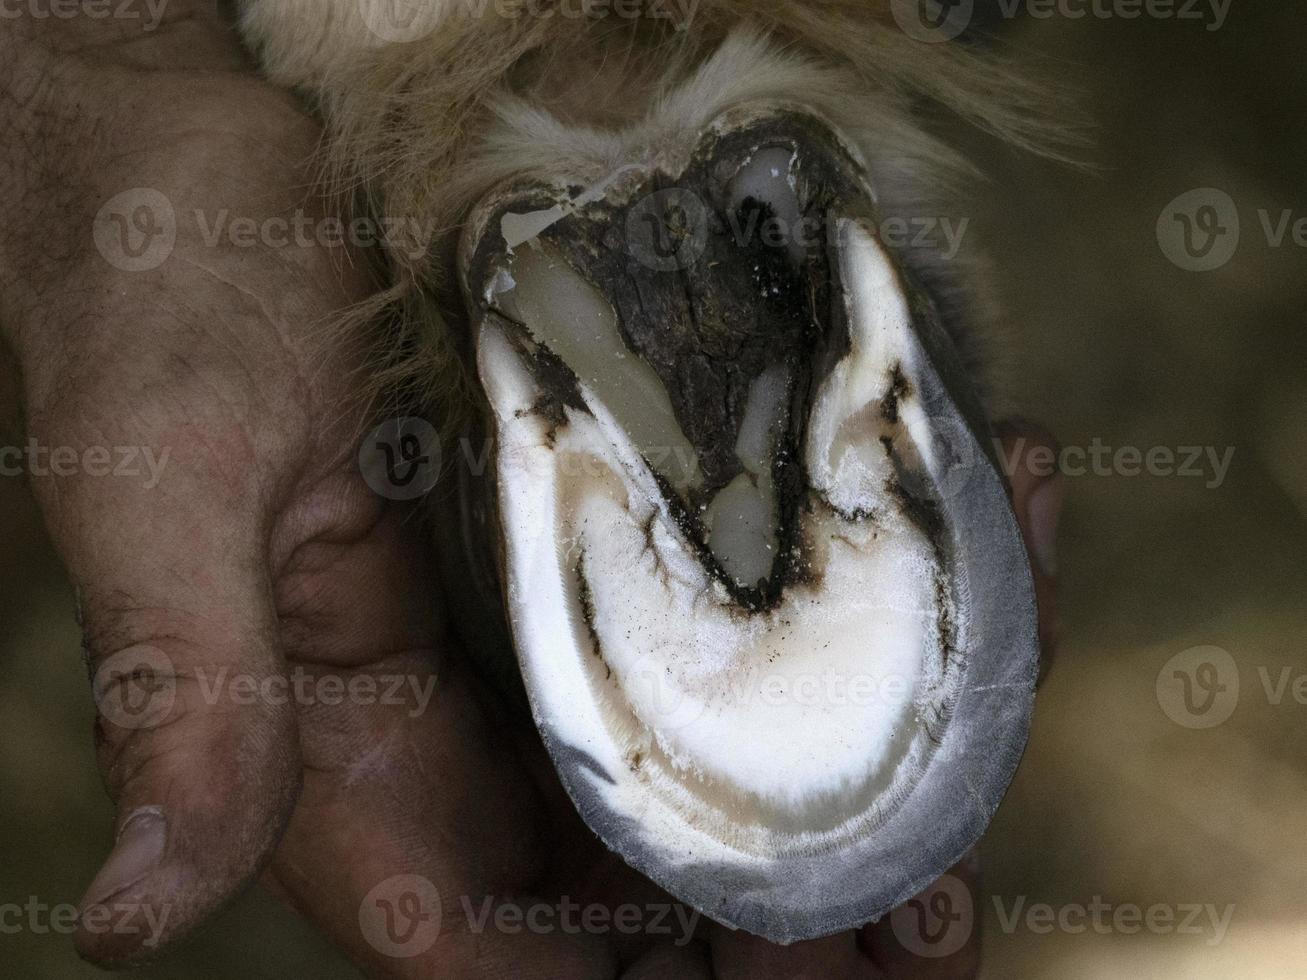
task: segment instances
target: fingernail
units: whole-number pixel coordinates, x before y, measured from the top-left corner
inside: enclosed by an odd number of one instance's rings
[[[1063,495],[1061,480],[1055,477],[1046,481],[1032,491],[1027,499],[1026,508],[1031,550],[1041,572],[1047,577],[1055,577],[1058,569],[1057,550],[1057,534]]]
[[[133,812],[123,824],[112,852],[87,890],[78,910],[83,913],[90,908],[104,904],[110,899],[138,883],[154,871],[164,853],[166,842],[166,820],[161,810],[156,807],[144,807]]]

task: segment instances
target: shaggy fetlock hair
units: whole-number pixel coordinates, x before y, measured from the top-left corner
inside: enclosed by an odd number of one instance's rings
[[[667,146],[691,145],[701,130],[731,106],[761,100],[795,103],[825,117],[865,157],[882,215],[927,216],[954,214],[968,167],[950,148],[929,134],[921,120],[941,107],[1014,144],[1046,153],[1072,138],[1052,121],[1060,118],[1054,99],[991,56],[958,43],[930,44],[911,39],[891,19],[888,0],[643,0],[643,17],[624,18],[567,16],[555,0],[244,0],[242,26],[272,79],[305,90],[327,122],[326,168],[331,181],[376,219],[403,219],[408,237],[389,243],[390,287],[350,318],[350,325],[380,325],[371,380],[379,391],[452,420],[472,397],[463,376],[467,338],[453,265],[459,229],[471,208],[495,185],[519,175],[589,186],[624,164],[646,160]],[[975,256],[946,262],[923,251],[911,258],[982,384],[1002,369],[976,353],[1004,348],[982,339],[996,329],[995,305]],[[397,1],[419,10],[412,40],[387,41],[368,24]]]

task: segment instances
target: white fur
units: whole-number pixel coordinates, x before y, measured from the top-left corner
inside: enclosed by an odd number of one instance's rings
[[[399,332],[382,339],[378,369],[380,384],[417,383],[458,403],[447,323],[461,317],[451,264],[458,228],[476,202],[498,183],[519,176],[595,184],[623,165],[673,159],[691,149],[703,129],[734,107],[761,101],[793,103],[825,117],[865,158],[882,215],[930,218],[960,213],[955,192],[966,166],[943,144],[926,134],[915,116],[919,105],[930,100],[1026,146],[1063,133],[1049,126],[1044,96],[997,63],[955,44],[922,44],[906,37],[886,16],[887,3],[866,0],[698,0],[690,28],[581,21],[561,17],[503,16],[502,7],[520,0],[242,0],[242,27],[273,79],[303,88],[315,98],[330,128],[329,166],[341,188],[364,191],[369,209],[437,230],[433,238],[391,251],[394,286],[370,312],[390,306]],[[974,246],[958,261],[919,251],[909,257],[937,299],[965,355],[993,312],[975,263]],[[395,4],[417,4],[412,31],[375,30],[379,16]]]
[[[249,43],[259,51],[266,73],[281,84],[306,87],[329,85],[332,78],[345,66],[389,44],[384,34],[370,28],[368,24],[382,25],[388,13],[408,3],[420,5],[414,14],[416,32],[435,31],[446,17],[458,8],[476,0],[240,0],[241,26]]]

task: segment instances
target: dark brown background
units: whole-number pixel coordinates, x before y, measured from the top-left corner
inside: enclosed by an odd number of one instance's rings
[[[1062,549],[1064,639],[1060,661],[1043,692],[1026,761],[985,845],[987,977],[1298,978],[1307,969],[1307,708],[1288,696],[1277,706],[1264,695],[1257,669],[1307,671],[1307,248],[1267,245],[1256,211],[1307,213],[1307,14],[1299,3],[1233,0],[1228,21],[1214,32],[1201,21],[1053,17],[1016,24],[1007,39],[1019,60],[1039,61],[1058,84],[1078,88],[1098,129],[1097,170],[1082,172],[995,152],[984,164],[992,182],[971,207],[972,232],[993,246],[1022,361],[1014,400],[1073,446],[1234,446],[1235,461],[1222,487],[1177,477],[1085,476],[1071,479]],[[95,775],[89,734],[93,710],[80,660],[69,590],[21,480],[0,478],[0,525],[6,545],[0,569],[0,902],[76,902],[110,844],[111,810]],[[130,975],[155,978],[279,978],[295,971],[323,979],[353,975],[306,928],[262,894],[250,895],[165,964]],[[1003,931],[994,897],[1007,909],[1024,904],[1234,904],[1233,921],[1223,943],[1201,936]],[[1209,185],[1230,193],[1239,207],[1244,235],[1235,260],[1213,273],[1185,273],[1166,260],[1154,236],[1158,216],[1177,194]],[[1154,691],[1159,671],[1176,652],[1209,643],[1228,649],[1240,667],[1241,699],[1229,721],[1209,731],[1183,728],[1163,714]],[[0,973],[33,978],[92,977],[63,935],[0,935]],[[0,402],[12,418],[13,391],[0,389]],[[11,423],[0,442],[21,442]]]

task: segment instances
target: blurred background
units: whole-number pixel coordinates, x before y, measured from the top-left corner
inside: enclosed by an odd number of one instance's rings
[[[1062,167],[983,146],[977,151],[989,181],[970,207],[971,231],[993,251],[1018,350],[1010,401],[1057,433],[1068,451],[1067,507],[1060,553],[1062,638],[1059,660],[1038,701],[1032,738],[1022,769],[982,849],[986,890],[975,909],[985,923],[985,978],[1300,978],[1307,975],[1307,683],[1307,469],[1307,222],[1307,156],[1307,9],[1263,0],[1161,4],[1172,16],[1119,17],[1131,3],[1036,2],[1001,29],[1009,54],[1079,94],[1098,138],[1088,171]],[[75,903],[111,844],[112,812],[95,772],[90,733],[94,711],[80,659],[70,591],[21,479],[0,479],[0,809],[0,903]],[[143,978],[279,978],[298,970],[323,979],[356,975],[290,914],[258,892],[248,895],[165,964],[127,974]],[[27,978],[89,978],[66,935],[26,930],[0,934],[0,973]],[[9,365],[0,374],[0,445],[22,445]]]

